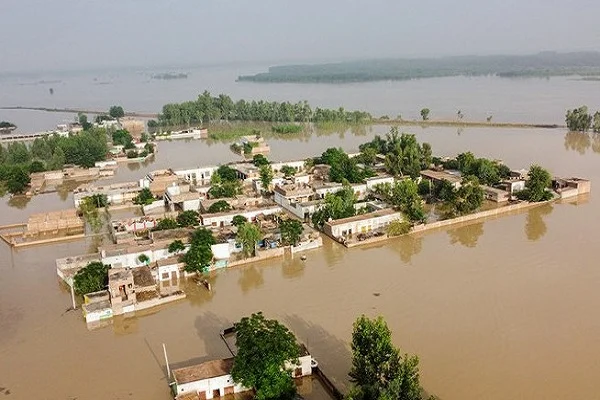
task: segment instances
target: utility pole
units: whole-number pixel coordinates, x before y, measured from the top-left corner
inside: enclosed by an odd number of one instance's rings
[[[74,289],[74,283],[72,278],[71,278],[69,286],[70,286],[71,295],[72,301],[72,305],[74,311],[76,308],[76,303]]]
[[[166,347],[164,343],[162,344],[163,348],[166,365],[167,373],[167,379],[170,379],[171,376],[169,363],[168,361]]]

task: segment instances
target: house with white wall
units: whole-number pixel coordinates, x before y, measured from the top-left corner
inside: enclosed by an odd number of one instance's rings
[[[194,185],[205,185],[209,184],[213,174],[219,168],[215,166],[207,166],[205,167],[201,167],[190,169],[174,170],[174,173],[180,178],[185,180],[190,183]]]
[[[366,233],[384,228],[392,222],[398,220],[402,221],[403,217],[401,213],[391,209],[385,209],[372,212],[347,218],[329,221],[324,223],[323,231],[329,236],[337,240],[357,234],[362,233]]]
[[[164,199],[166,204],[172,212],[176,210],[187,211],[191,210],[196,211],[200,208],[200,203],[204,196],[200,193],[196,191],[190,190],[190,184],[174,184],[166,188]]]
[[[256,208],[246,209],[237,209],[220,213],[204,213],[200,215],[201,224],[204,226],[221,227],[232,225],[234,216],[239,215],[243,216],[250,221],[254,220],[259,214],[266,215],[276,214],[282,212],[281,206],[277,205],[265,205]]]
[[[174,384],[174,391],[176,394],[176,399],[186,399],[188,395],[193,394],[194,398],[203,399],[212,399],[218,397],[239,393],[251,390],[240,384],[235,383],[231,375],[231,371],[233,367],[234,358],[226,358],[228,359],[214,360],[187,367],[173,370]],[[286,362],[285,368],[291,371],[291,375],[295,378],[299,378],[304,376],[308,376],[312,374],[311,357],[303,346],[301,346],[301,355],[298,359],[299,363],[295,364],[290,362]]]

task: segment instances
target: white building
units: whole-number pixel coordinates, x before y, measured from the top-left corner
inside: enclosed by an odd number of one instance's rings
[[[208,166],[206,167],[200,167],[191,169],[181,170],[175,170],[174,173],[179,177],[186,180],[194,185],[205,185],[209,183],[214,173],[219,167],[213,166]]]
[[[387,184],[393,185],[396,179],[392,176],[386,175],[379,175],[369,178],[365,179],[366,186],[369,191],[374,191],[378,185]]]
[[[285,166],[289,166],[295,169],[297,173],[298,173],[304,170],[304,166],[305,162],[304,160],[296,160],[298,161],[277,162],[272,163],[271,165],[272,169],[276,172],[280,172],[282,167]]]
[[[228,359],[216,360],[206,362],[192,366],[173,370],[173,374],[175,382],[174,390],[177,395],[176,399],[187,399],[190,394],[199,399],[211,399],[222,396],[248,391],[249,389],[240,384],[236,384],[231,376],[234,359],[229,357]],[[312,375],[311,356],[303,349],[298,365],[287,362],[286,369],[290,370],[293,377],[296,378]]]
[[[260,214],[267,215],[276,214],[282,212],[282,208],[278,205],[271,205],[252,209],[241,209],[229,211],[221,213],[205,213],[200,215],[201,222],[203,226],[222,227],[232,225],[234,216],[239,215],[244,216],[247,220],[252,221]]]
[[[195,211],[199,210],[201,200],[205,197],[195,191],[190,191],[190,184],[178,185],[173,184],[173,185],[166,188],[164,199],[166,204],[168,205],[171,211],[175,211],[176,208],[183,211],[187,211],[191,210]]]
[[[335,239],[351,236],[355,234],[371,232],[372,231],[383,228],[388,225],[393,221],[398,220],[403,220],[402,214],[391,209],[386,209],[337,220],[329,221],[325,223],[323,229],[326,234]]]
[[[113,268],[132,268],[144,266],[147,264],[139,261],[139,257],[143,254],[149,259],[148,263],[169,258],[171,255],[168,251],[168,246],[171,241],[165,241],[146,245],[126,244],[110,245],[99,248],[102,263]]]

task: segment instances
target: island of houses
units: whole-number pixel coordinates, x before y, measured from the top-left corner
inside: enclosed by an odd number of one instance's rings
[[[252,161],[236,162],[219,166],[206,166],[177,170],[170,169],[151,172],[137,181],[104,185],[85,184],[76,189],[73,197],[75,210],[80,208],[85,199],[96,196],[110,209],[140,207],[145,215],[111,220],[108,226],[113,243],[101,245],[96,253],[80,255],[57,260],[57,275],[73,286],[73,277],[90,262],[99,262],[109,267],[108,286],[99,292],[86,294],[82,308],[87,322],[92,323],[186,297],[179,280],[193,274],[186,272],[182,256],[190,249],[193,232],[200,228],[210,231],[215,240],[210,246],[212,258],[206,272],[272,258],[287,257],[320,247],[323,242],[321,233],[348,247],[385,240],[392,236],[389,230],[391,224],[408,220],[403,210],[388,203],[380,190],[409,178],[432,186],[442,183],[455,189],[464,183],[459,171],[434,165],[422,170],[417,178],[391,176],[382,161],[374,163],[371,174],[359,183],[335,182],[330,179],[331,165],[310,163],[304,160],[258,163],[256,158]],[[509,174],[494,186],[482,186],[488,210],[462,216],[462,222],[532,204],[517,199],[517,194],[526,188],[528,178],[526,170],[511,170]],[[328,218],[319,226],[314,225],[313,216],[326,208],[334,195],[342,191],[353,194],[350,217]],[[556,178],[551,181],[555,200],[590,193],[590,181],[580,178]],[[245,249],[239,237],[240,221],[256,226],[262,234],[251,249]],[[452,219],[443,220],[432,212],[426,216],[427,220],[412,224],[412,230],[417,231],[453,223]],[[292,242],[282,228],[290,220],[296,221],[300,227]],[[192,223],[174,224],[183,215],[192,216]],[[183,246],[174,252],[169,246],[175,241],[181,241]],[[75,224],[72,233],[81,234],[81,225]],[[269,180],[264,179],[265,168],[272,172]],[[138,201],[142,195],[147,197],[144,202]]]

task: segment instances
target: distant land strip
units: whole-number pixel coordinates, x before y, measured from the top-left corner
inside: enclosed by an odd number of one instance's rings
[[[437,120],[429,120],[425,121],[419,120],[389,119],[381,119],[375,118],[370,121],[365,121],[364,125],[386,125],[409,126],[421,126],[426,127],[430,126],[451,127],[474,127],[497,128],[536,128],[551,129],[566,128],[567,125],[532,123],[506,122],[469,121]],[[0,107],[3,110],[28,110],[50,112],[79,113],[101,115],[106,114],[106,111],[71,108],[26,107],[24,106],[13,106],[9,107]],[[126,112],[125,116],[144,118],[158,118],[159,114],[155,113],[135,112]],[[243,124],[243,122],[238,123]]]
[[[497,128],[536,128],[551,129],[566,128],[566,125],[552,124],[529,123],[511,122],[498,122],[476,121],[472,121],[434,120],[425,120],[427,121],[417,120],[379,119],[373,119],[372,121],[366,124],[388,125],[401,126],[420,126],[427,127],[431,126],[452,127],[474,127]]]
[[[7,107],[0,107],[0,109],[5,110],[22,110],[41,111],[50,112],[73,113],[79,113],[88,114],[101,115],[108,114],[106,110],[98,111],[100,110],[94,110],[71,108],[59,108],[37,107],[15,106],[11,106]],[[159,113],[132,112],[125,112],[125,116],[133,117],[146,118],[157,118]]]

